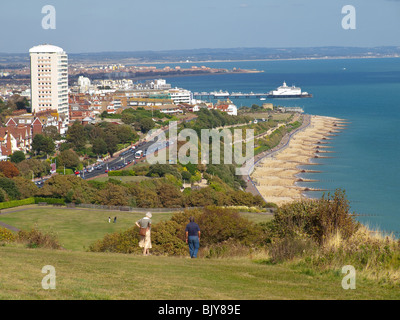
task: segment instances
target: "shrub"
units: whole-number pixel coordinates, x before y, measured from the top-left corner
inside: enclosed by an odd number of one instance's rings
[[[310,237],[321,245],[331,236],[339,232],[346,239],[350,237],[358,230],[359,223],[355,221],[354,216],[349,211],[349,204],[344,191],[337,190],[332,197],[329,193],[327,197],[323,196],[320,200],[304,200],[285,205],[279,208],[277,212],[274,216],[274,220],[276,235],[281,238],[286,237]]]
[[[224,253],[247,252],[256,246],[261,246],[265,244],[266,240],[266,235],[261,227],[240,216],[237,212],[228,209],[213,207],[202,209],[194,209],[179,213],[174,214],[171,220],[158,223],[153,226],[151,235],[152,243],[152,253],[162,255],[171,255],[180,256],[188,254],[188,247],[185,241],[185,228],[189,221],[190,216],[195,217],[195,221],[199,224],[201,231],[201,246],[207,253],[205,255],[210,257],[215,255],[215,249],[219,252],[216,256],[221,256],[221,249]],[[97,252],[142,253],[142,251],[138,246],[138,228],[133,228],[121,233],[117,233],[106,236],[92,245],[89,250]]]
[[[13,242],[15,241],[15,237],[13,233],[9,230],[5,228],[0,227],[0,242]]]
[[[60,249],[62,248],[58,240],[56,235],[52,233],[44,233],[34,228],[29,231],[19,231],[17,235],[17,241],[24,243],[30,248],[36,248],[41,247],[39,248],[54,249]]]
[[[230,239],[234,239],[243,244],[248,246],[261,245],[265,243],[265,235],[261,227],[250,221],[247,218],[241,217],[237,211],[229,209],[214,207],[208,207],[204,209],[203,213],[199,215],[197,222],[201,228],[202,238],[202,243],[205,245],[210,245],[223,242]]]
[[[3,188],[0,188],[0,203],[4,202],[8,200],[8,196],[6,192]]]
[[[10,199],[14,200],[19,198],[21,194],[20,193],[14,181],[11,179],[3,177],[1,177],[0,180],[0,188],[4,189],[7,194],[10,198]]]
[[[181,256],[187,254],[188,249],[184,237],[184,227],[175,221],[171,220],[158,223],[152,230],[152,244],[153,248],[152,250],[154,254],[167,255],[172,255]]]
[[[143,250],[138,246],[138,242],[139,237],[138,228],[132,228],[122,233],[116,233],[108,234],[101,240],[97,241],[89,247],[89,251],[94,252],[112,252],[129,254],[130,253],[139,253]]]

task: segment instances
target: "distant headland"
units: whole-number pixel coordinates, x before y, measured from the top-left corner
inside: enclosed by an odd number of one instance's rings
[[[326,47],[311,47],[279,48],[220,48],[218,49],[212,48],[177,50],[151,51],[113,52],[73,53],[69,53],[69,62],[72,64],[99,64],[122,63],[126,65],[175,63],[196,63],[238,61],[275,60],[294,60],[317,59],[371,58],[400,57],[400,46],[364,47],[352,47],[328,46]],[[30,56],[26,53],[0,53],[0,68],[8,65],[28,65]]]

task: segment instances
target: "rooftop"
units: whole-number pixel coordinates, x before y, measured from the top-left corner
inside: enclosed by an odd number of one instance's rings
[[[29,53],[64,53],[64,50],[61,48],[53,45],[45,44],[43,45],[39,45],[34,47],[29,50]]]

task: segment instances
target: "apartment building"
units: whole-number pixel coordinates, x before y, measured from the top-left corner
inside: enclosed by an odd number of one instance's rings
[[[68,57],[62,48],[51,45],[40,45],[34,47],[29,50],[31,63],[31,94],[32,112],[35,113],[47,110],[54,110],[64,118],[67,124],[69,121],[68,94]]]

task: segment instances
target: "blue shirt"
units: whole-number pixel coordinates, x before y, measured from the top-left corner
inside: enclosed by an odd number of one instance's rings
[[[198,236],[198,233],[200,230],[199,226],[194,222],[190,222],[186,227],[185,232],[188,232],[188,236]]]

